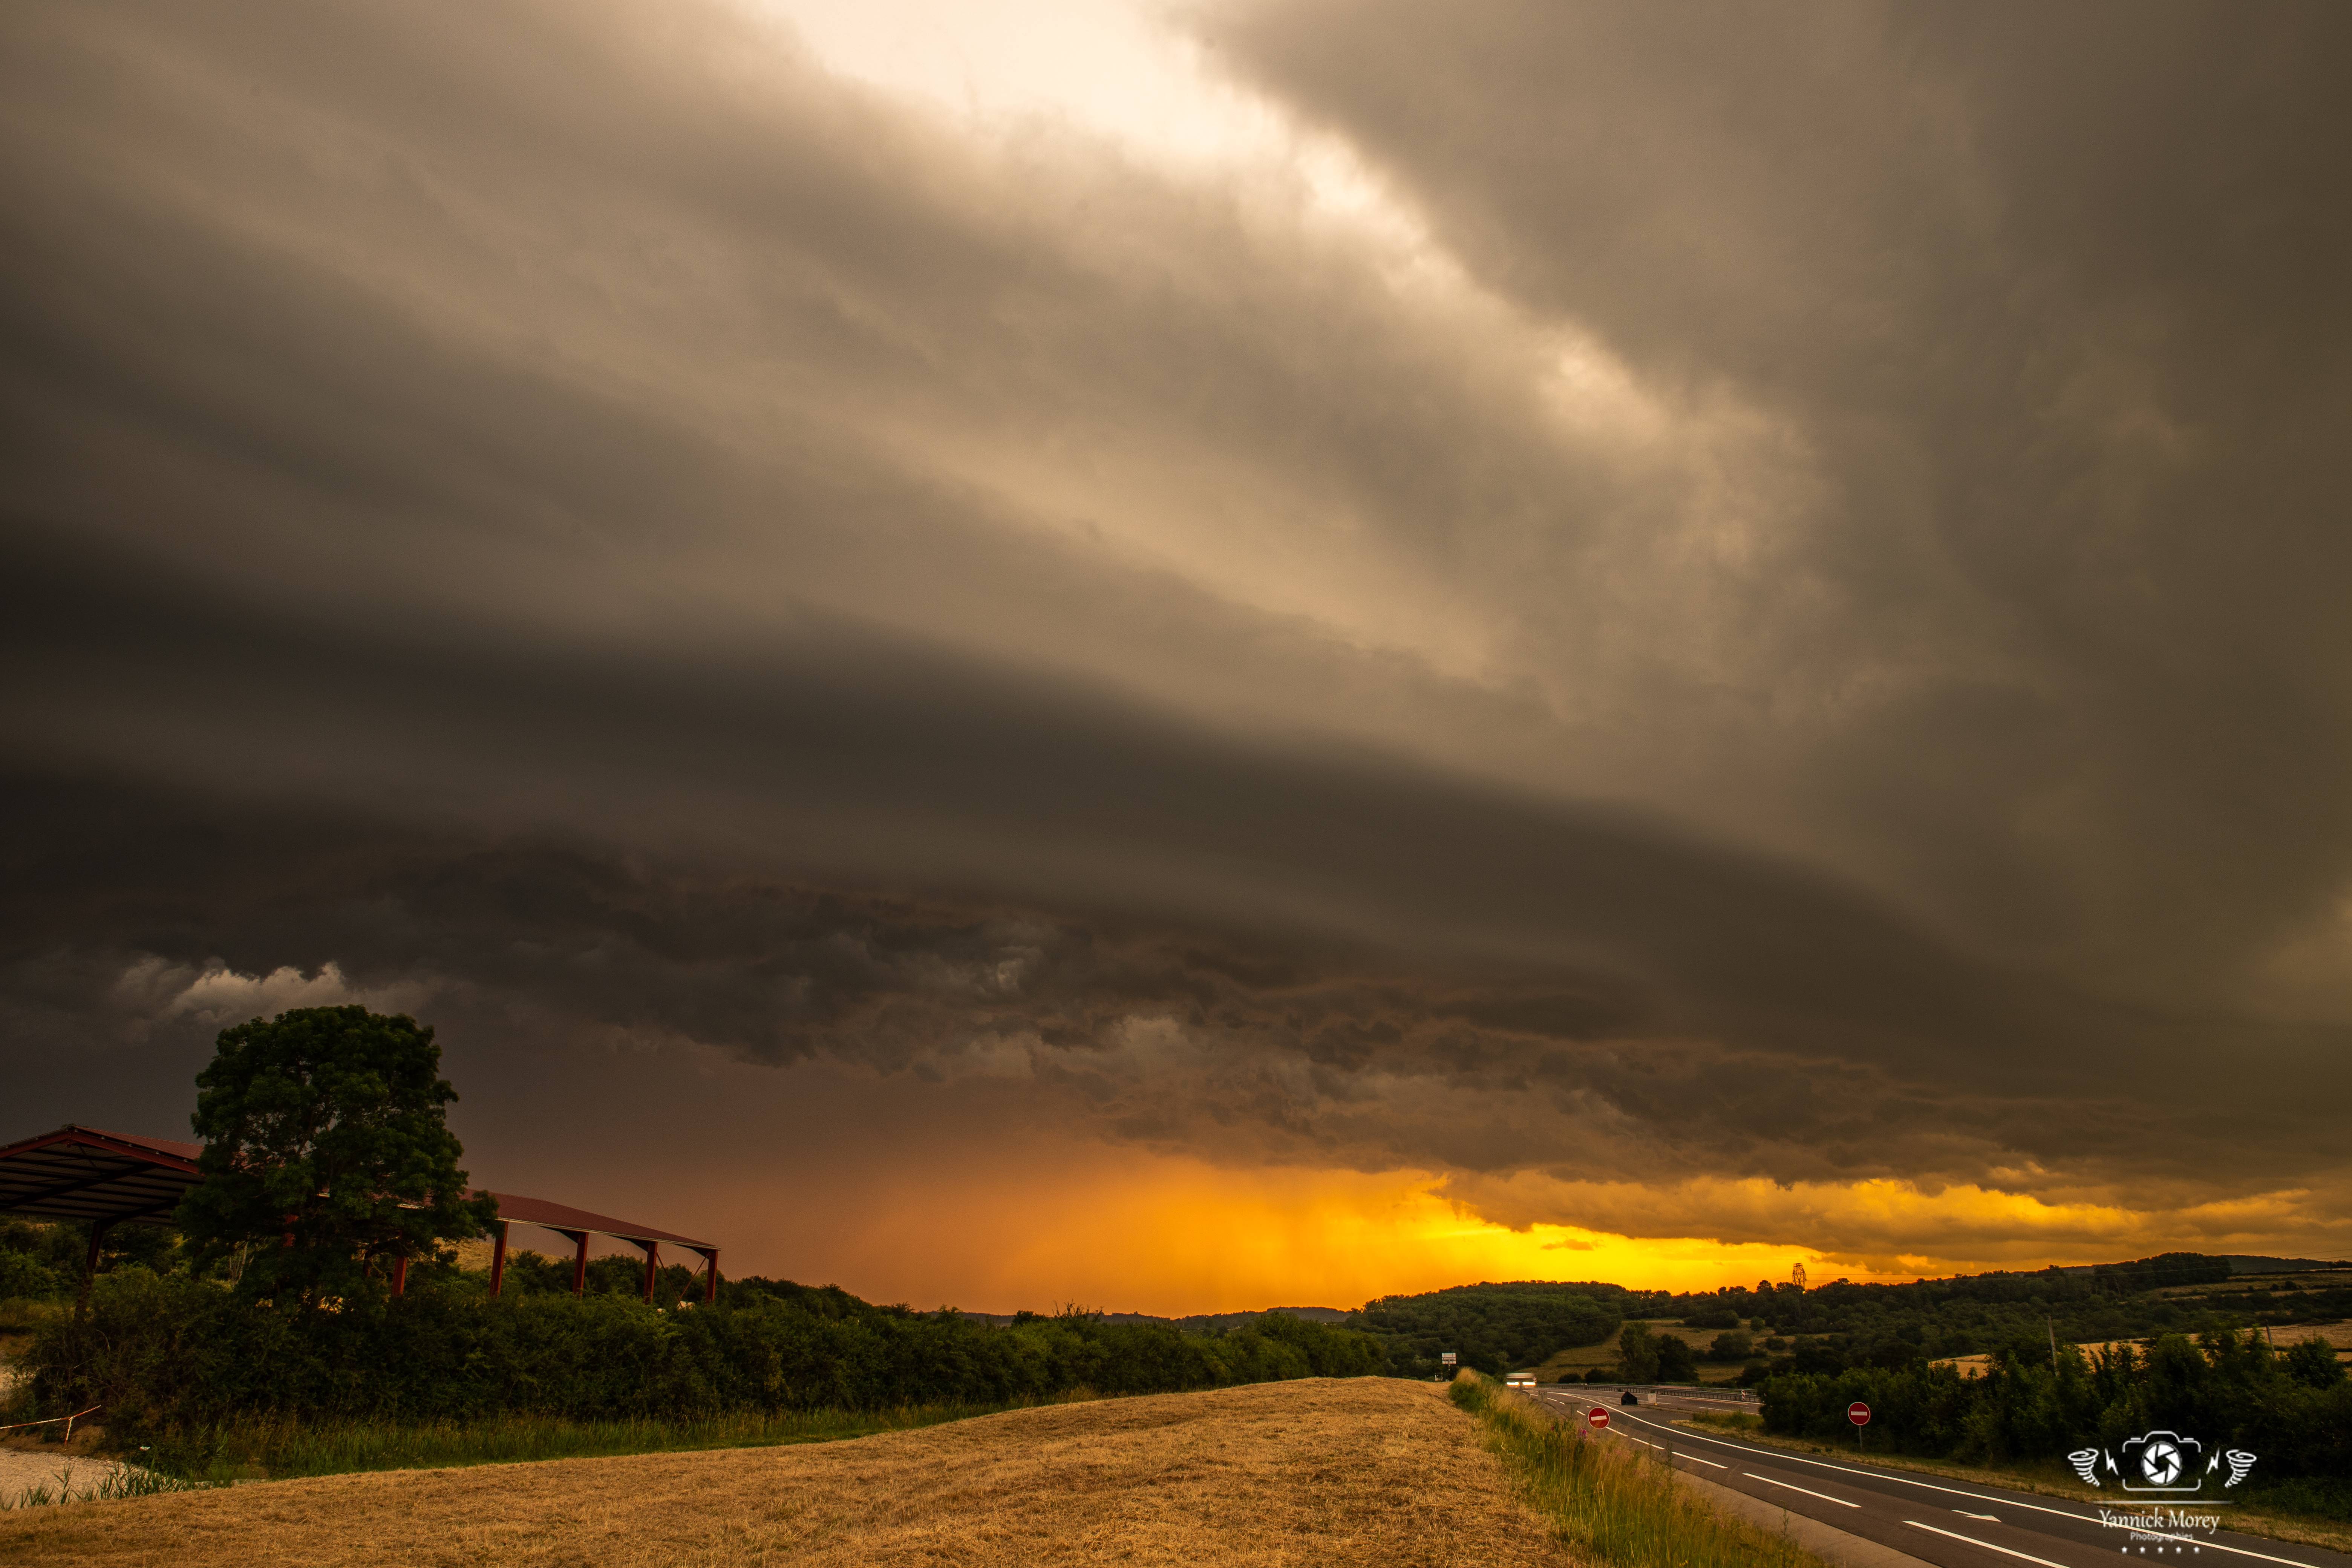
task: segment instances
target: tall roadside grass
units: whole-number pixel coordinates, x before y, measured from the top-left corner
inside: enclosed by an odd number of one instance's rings
[[[1530,1501],[1569,1544],[1612,1568],[1826,1568],[1822,1560],[1780,1535],[1716,1511],[1694,1489],[1677,1484],[1664,1458],[1568,1428],[1528,1400],[1507,1393],[1475,1373],[1464,1372],[1451,1388],[1454,1404],[1480,1418],[1488,1444],[1516,1470]]]
[[[164,1475],[202,1485],[401,1468],[423,1468],[826,1441],[920,1427],[991,1413],[1012,1406],[939,1405],[877,1412],[744,1412],[687,1419],[653,1418],[595,1420],[512,1414],[467,1422],[383,1423],[257,1419],[217,1427],[161,1434],[140,1460]]]
[[[79,1482],[69,1463],[62,1468],[58,1486],[37,1485],[20,1489],[14,1492],[0,1491],[0,1511],[71,1502],[109,1500],[203,1489],[205,1483],[159,1474],[153,1471],[100,1461],[93,1479]]]

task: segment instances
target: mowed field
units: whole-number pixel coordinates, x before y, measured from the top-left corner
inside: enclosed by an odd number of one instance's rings
[[[1202,1393],[1109,1400],[1014,1412],[919,1430],[804,1446],[345,1476],[0,1514],[0,1563],[171,1568],[334,1568],[338,1564],[491,1565],[511,1568],[685,1568],[767,1564],[1191,1564],[1571,1565],[1574,1562],[1517,1498],[1501,1463],[1482,1447],[1475,1424],[1434,1384],[1361,1379],[1297,1381]]]

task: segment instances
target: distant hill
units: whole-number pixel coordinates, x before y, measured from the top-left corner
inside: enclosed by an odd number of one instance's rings
[[[1347,1324],[1356,1314],[1349,1310],[1330,1307],[1285,1307],[1262,1310],[1173,1317],[1131,1312],[1103,1312],[1098,1314],[1105,1322],[1116,1323],[1163,1325],[1192,1332],[1220,1331],[1245,1326],[1270,1311],[1303,1321],[1330,1324]],[[1024,1314],[996,1314],[966,1311],[963,1316],[1001,1325],[1013,1323]]]
[[[1219,1330],[1237,1327],[1255,1320],[1260,1313],[1244,1311],[1229,1313],[1193,1315],[1172,1320],[1179,1328],[1188,1330]],[[1346,1323],[1354,1314],[1349,1310],[1328,1307],[1286,1307],[1264,1310],[1309,1321],[1335,1324]]]
[[[1801,1293],[1789,1284],[1691,1293],[1644,1290],[1601,1281],[1481,1282],[1416,1294],[1381,1297],[1354,1310],[1324,1305],[1265,1308],[1301,1320],[1361,1329],[1383,1340],[1399,1375],[1427,1376],[1438,1371],[1440,1351],[1454,1350],[1464,1363],[1494,1372],[1542,1363],[1561,1351],[1605,1342],[1626,1319],[1680,1320],[1692,1327],[1816,1334],[1864,1328],[1853,1312],[1888,1314],[1919,1326],[1912,1341],[1947,1355],[1990,1347],[2004,1334],[2027,1330],[2052,1308],[2084,1316],[2085,1337],[2173,1326],[2139,1313],[2112,1317],[2114,1304],[2163,1288],[2218,1284],[2241,1277],[2352,1271],[2352,1261],[2182,1252],[2125,1261],[1987,1273],[1901,1285],[1858,1286],[1838,1279]],[[1236,1311],[1174,1317],[1131,1312],[1102,1312],[1107,1322],[1164,1325],[1192,1332],[1220,1332],[1249,1324],[1261,1311]],[[1013,1323],[1020,1314],[965,1313],[997,1325]],[[2110,1314],[2095,1327],[2087,1316],[2093,1302]]]
[[[2313,1272],[2334,1269],[2352,1269],[2352,1261],[2339,1260],[2330,1262],[2308,1259],[2294,1259],[2243,1255],[2223,1255],[2222,1260],[2228,1263],[2233,1275],[2251,1275]]]
[[[1613,1335],[1624,1318],[1663,1314],[1672,1299],[1663,1293],[1636,1291],[1601,1282],[1518,1281],[1455,1287],[1418,1295],[1385,1297],[1370,1301],[1348,1324],[1375,1334],[1388,1349],[1392,1369],[1401,1376],[1428,1376],[1439,1373],[1441,1352],[1453,1351],[1463,1363],[1498,1376],[1511,1368],[1540,1364],[1561,1350],[1601,1343]]]
[[[2179,1251],[2126,1262],[2067,1266],[2053,1265],[2039,1271],[1996,1271],[1983,1275],[1954,1277],[1953,1285],[1979,1280],[2053,1279],[2095,1280],[2110,1289],[2135,1289],[2219,1282],[2239,1276],[2306,1273],[2352,1268],[2352,1262],[2296,1259],[2254,1255],[2210,1255]]]
[[[1606,1343],[1623,1321],[1664,1319],[1727,1338],[1694,1342],[1718,1360],[1715,1376],[1728,1376],[1745,1363],[1753,1377],[1775,1370],[1835,1371],[1847,1364],[1900,1366],[1926,1358],[1987,1352],[2009,1344],[2069,1338],[2084,1342],[2352,1316],[2352,1265],[2249,1255],[2171,1253],[2126,1261],[1983,1274],[1897,1285],[1858,1285],[1839,1279],[1803,1292],[1789,1282],[1691,1294],[1633,1290],[1612,1284],[1530,1281],[1479,1284],[1373,1300],[1346,1321],[1381,1339],[1399,1375],[1427,1376],[1438,1372],[1441,1351],[1489,1373],[1544,1363],[1562,1351]],[[2306,1279],[2299,1289],[2292,1277],[2344,1269],[2344,1287]],[[2230,1284],[2249,1277],[2281,1276],[2279,1286]],[[2222,1291],[2209,1299],[2200,1286]]]
[[[1108,1322],[1164,1324],[1189,1331],[1213,1331],[1235,1329],[1254,1321],[1266,1312],[1279,1313],[1304,1321],[1335,1324],[1344,1323],[1353,1315],[1348,1309],[1311,1307],[1274,1307],[1262,1310],[1171,1317],[1125,1312],[1108,1312],[1102,1315]]]

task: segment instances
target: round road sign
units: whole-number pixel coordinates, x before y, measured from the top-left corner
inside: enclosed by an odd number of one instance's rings
[[[1866,1403],[1856,1401],[1849,1406],[1848,1414],[1850,1421],[1857,1426],[1867,1425],[1871,1417],[1871,1411]]]
[[[1595,1406],[1589,1411],[1587,1419],[1591,1426],[1596,1431],[1605,1429],[1609,1424],[1609,1414],[1605,1408]]]

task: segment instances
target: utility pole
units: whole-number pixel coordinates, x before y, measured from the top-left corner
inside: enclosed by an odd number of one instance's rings
[[[2045,1323],[2050,1339],[2052,1363],[2054,1377],[2058,1372],[2058,1357],[2054,1336],[2054,1319],[2046,1313]]]

